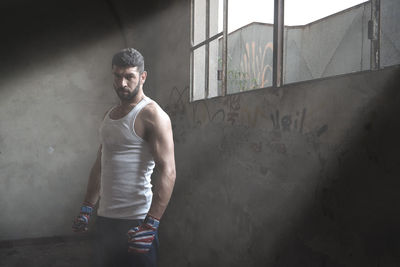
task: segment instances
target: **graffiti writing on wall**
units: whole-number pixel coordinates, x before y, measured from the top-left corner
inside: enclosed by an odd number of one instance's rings
[[[317,149],[320,136],[321,136],[329,129],[327,124],[310,129],[305,130],[305,125],[307,114],[307,107],[302,107],[288,110],[279,108],[272,109],[266,97],[259,99],[255,98],[249,102],[249,99],[244,99],[244,94],[239,94],[229,95],[223,98],[212,100],[202,100],[191,103],[188,102],[189,96],[189,87],[181,89],[174,87],[170,93],[169,102],[165,107],[165,109],[172,119],[174,132],[174,138],[176,142],[184,142],[190,132],[210,124],[221,124],[221,127],[232,126],[239,126],[239,129],[243,129],[241,126],[252,128],[268,132],[268,138],[264,140],[259,140],[248,144],[250,149],[256,153],[260,153],[267,149],[268,151],[280,154],[287,154],[290,147],[286,142],[287,134],[304,135],[308,141]]]
[[[179,114],[181,114],[185,112],[186,103],[188,98],[187,99],[189,92],[189,86],[187,86],[181,90],[180,91],[177,87],[173,87],[170,93],[169,98],[168,104],[165,106],[165,110],[172,116],[174,117]]]
[[[163,109],[168,113],[172,120],[172,126],[174,134],[174,138],[175,142],[184,142],[186,137],[187,131],[187,127],[185,124],[179,123],[185,121],[186,114],[188,109],[187,108],[187,101],[189,98],[189,90],[191,89],[187,86],[180,90],[178,87],[173,87],[171,91],[170,91],[168,103]]]
[[[272,112],[266,104],[260,103],[254,106],[245,105],[242,101],[242,95],[238,94],[230,95],[224,98],[221,102],[212,104],[210,101],[200,101],[190,104],[188,102],[189,92],[189,88],[186,87],[180,90],[174,86],[170,94],[170,100],[165,109],[171,116],[176,118],[184,116],[190,119],[193,124],[201,126],[213,122],[225,122],[231,125],[242,124],[252,127],[256,127],[261,124],[273,126],[271,130],[286,132],[296,131],[302,133],[304,129],[304,125],[307,109],[303,108],[293,112],[285,113],[278,109]]]
[[[237,122],[239,118],[240,104],[240,95],[232,95],[227,97],[226,97],[222,103],[222,106],[216,109],[212,109],[209,105],[207,101],[200,101],[193,103],[193,115],[192,122],[199,126],[204,125],[211,122],[227,122],[233,126]]]
[[[273,124],[273,128],[276,130],[289,131],[293,131],[291,130],[297,131],[301,133],[303,132],[304,121],[306,114],[306,108],[303,108],[302,112],[296,111],[295,115],[288,114],[281,117],[279,109],[274,112],[276,113],[271,113],[270,116],[271,119]]]

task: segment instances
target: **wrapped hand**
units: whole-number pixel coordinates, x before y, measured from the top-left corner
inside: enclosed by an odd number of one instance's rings
[[[142,224],[129,230],[127,234],[128,234],[128,240],[129,246],[128,251],[131,252],[142,253],[146,253],[150,250],[152,243],[155,238],[159,224],[159,220],[149,215],[148,215]]]
[[[73,223],[72,228],[74,232],[85,232],[88,230],[88,226],[89,220],[94,208],[92,208],[94,207],[84,203],[81,207],[79,215],[74,219]]]

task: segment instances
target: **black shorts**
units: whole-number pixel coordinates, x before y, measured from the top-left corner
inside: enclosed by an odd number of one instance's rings
[[[158,239],[158,235],[156,235],[149,252],[144,254],[128,252],[128,238],[127,234],[128,230],[141,224],[144,220],[132,220],[114,219],[98,216],[94,227],[95,239],[93,264],[97,267],[135,267],[157,267]]]

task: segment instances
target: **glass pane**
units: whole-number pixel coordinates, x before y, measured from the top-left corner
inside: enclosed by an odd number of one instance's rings
[[[400,1],[396,0],[381,0],[381,16],[380,14],[381,22],[381,66],[384,67],[397,64],[400,64],[400,26],[399,22],[400,14]]]
[[[193,39],[194,45],[195,45],[205,40],[206,38],[206,0],[194,0],[194,37],[193,35],[194,41]]]
[[[214,97],[221,95],[222,82],[223,81],[218,79],[218,70],[222,71],[222,56],[221,52],[220,45],[222,45],[222,37],[218,39],[211,42],[210,41],[209,50],[209,98]]]
[[[193,100],[205,99],[205,46],[201,46],[201,47],[195,50],[194,51],[193,60],[194,58],[193,65]]]
[[[284,83],[289,83],[331,76],[370,69],[370,41],[368,38],[368,21],[371,15],[370,3],[358,0],[335,1],[329,0],[305,0],[301,1],[293,0],[285,0],[285,7],[284,52],[283,73]]]
[[[210,37],[211,37],[223,31],[223,0],[210,0]]]
[[[245,1],[237,0],[230,0],[228,6],[229,10],[228,19],[228,47],[227,70],[227,94],[232,93],[271,86],[272,82],[273,48],[273,26],[274,0],[249,0]]]
[[[251,23],[255,22],[264,23],[268,23],[273,24],[274,18],[274,0],[245,0],[247,1],[239,0],[229,0],[228,9],[228,34]]]

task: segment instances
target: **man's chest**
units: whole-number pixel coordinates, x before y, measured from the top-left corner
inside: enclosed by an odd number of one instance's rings
[[[142,139],[145,139],[145,133],[146,133],[145,129],[144,120],[141,115],[141,111],[132,118],[129,118],[130,112],[131,114],[132,109],[130,110],[122,109],[118,107],[115,108],[110,111],[109,116],[109,117],[112,121],[117,122],[121,122],[126,121],[125,124],[129,124],[132,123],[131,127],[129,127],[132,132],[132,134],[135,134]]]

